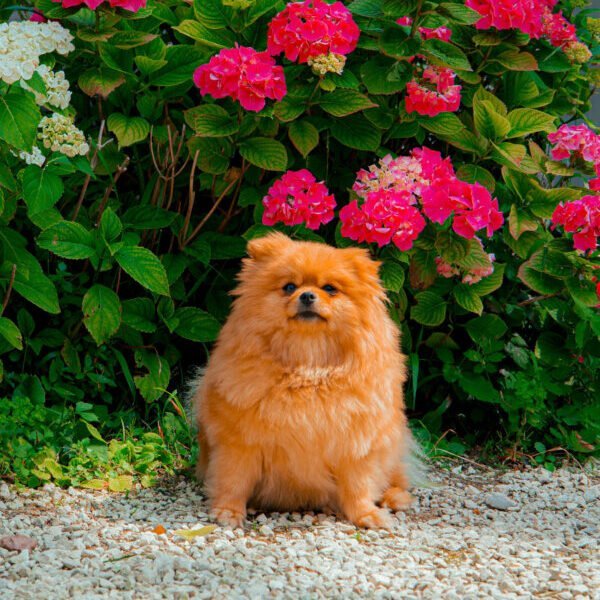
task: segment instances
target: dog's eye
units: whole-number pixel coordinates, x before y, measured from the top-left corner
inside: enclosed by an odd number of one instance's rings
[[[297,288],[298,287],[294,284],[292,283],[288,283],[284,285],[282,289],[287,294],[292,294]]]
[[[328,293],[328,294],[333,295],[338,291],[335,287],[329,284],[327,284],[323,286],[322,289]]]

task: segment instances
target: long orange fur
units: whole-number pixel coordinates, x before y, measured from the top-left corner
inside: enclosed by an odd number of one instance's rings
[[[338,249],[319,243],[293,241],[281,234],[272,234],[248,243],[249,258],[244,260],[231,314],[225,324],[194,396],[201,451],[197,473],[205,482],[213,517],[223,525],[242,526],[247,506],[282,511],[331,508],[361,527],[385,527],[390,525],[388,509],[399,510],[410,502],[406,464],[410,436],[404,412],[403,385],[405,378],[404,358],[399,349],[399,331],[388,315],[376,264],[361,248]],[[317,296],[315,308],[322,318],[307,320],[297,318],[300,294],[309,290]],[[288,282],[298,287],[291,295],[282,290]],[[322,289],[327,283],[338,290],[333,295]]]

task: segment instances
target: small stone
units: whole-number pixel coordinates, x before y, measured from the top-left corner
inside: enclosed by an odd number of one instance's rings
[[[495,509],[504,511],[518,508],[518,504],[513,501],[505,495],[501,493],[497,492],[492,492],[486,496],[484,501],[486,505],[490,507]]]

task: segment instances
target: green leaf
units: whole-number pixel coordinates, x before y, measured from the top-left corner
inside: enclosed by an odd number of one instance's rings
[[[472,164],[462,164],[457,171],[457,177],[462,180],[471,183],[480,183],[492,193],[494,192],[496,184],[496,180],[490,171],[478,165]]]
[[[596,293],[596,287],[594,283],[588,280],[573,276],[575,277],[570,277],[565,281],[567,289],[574,300],[582,304],[593,308],[597,307],[599,303],[599,299]]]
[[[95,255],[96,251],[93,234],[80,224],[72,221],[61,221],[44,230],[39,236],[37,240],[38,246],[44,249],[52,252],[58,256],[69,259],[86,259]]]
[[[337,89],[324,96],[319,103],[322,109],[328,113],[336,117],[341,117],[361,111],[365,109],[376,107],[377,105],[371,101],[368,97],[354,90],[348,89]]]
[[[354,14],[366,17],[378,17],[383,14],[382,7],[382,0],[354,0],[348,5],[348,9]]]
[[[252,164],[266,170],[277,171],[285,171],[288,161],[287,152],[284,145],[274,139],[261,137],[255,137],[246,139],[239,143],[239,151],[242,157]]]
[[[210,174],[219,175],[225,173],[229,166],[232,151],[230,142],[225,138],[206,138],[195,136],[189,140],[189,149],[192,156],[197,152],[198,154],[198,167],[203,171]]]
[[[437,294],[433,292],[426,291],[417,294],[415,297],[417,304],[411,307],[411,318],[421,324],[428,326],[438,326],[445,320],[447,302]]]
[[[114,211],[109,206],[103,212],[100,223],[100,231],[103,238],[109,244],[117,239],[122,232],[123,227],[121,221]]]
[[[491,403],[498,404],[502,401],[499,393],[493,386],[490,381],[481,375],[477,375],[472,373],[462,373],[458,379],[459,384],[464,391],[478,400]]]
[[[462,4],[444,2],[440,4],[441,13],[448,15],[452,20],[460,24],[470,25],[475,23],[481,19],[481,14],[474,10],[473,10]]]
[[[188,540],[192,540],[198,537],[206,536],[214,531],[218,527],[215,525],[208,525],[198,529],[192,530],[181,529],[173,531],[173,534],[183,537]]]
[[[204,104],[185,111],[184,115],[186,123],[200,136],[217,137],[223,137],[231,135],[237,132],[239,128],[238,123],[229,114],[225,109],[215,104]]]
[[[133,490],[133,477],[130,475],[120,475],[120,476],[109,478],[108,483],[109,490],[113,492],[127,492]]]
[[[167,275],[164,267],[156,255],[146,248],[135,246],[124,246],[115,253],[115,258],[117,262],[126,273],[145,288],[160,295],[169,296],[169,289]]]
[[[288,95],[274,105],[274,115],[282,122],[288,122],[292,121],[304,113],[307,107],[306,99],[297,98]]]
[[[495,110],[491,102],[487,101],[476,101],[473,106],[474,110],[474,121],[477,132],[486,138],[494,140],[503,139],[511,129],[511,125],[509,121]]]
[[[26,299],[45,311],[54,314],[60,313],[57,292],[55,286],[44,273],[37,259],[25,249],[25,243],[19,234],[4,226],[0,231],[0,240],[4,249],[4,255],[5,263],[16,266],[14,285],[14,290]]]
[[[168,64],[168,61],[163,59],[157,59],[151,58],[147,56],[141,55],[137,55],[134,60],[141,73],[146,76],[156,72],[161,69]]]
[[[121,49],[130,49],[145,45],[157,38],[157,34],[151,34],[146,32],[129,30],[130,31],[120,31],[110,38],[110,44],[115,47]]]
[[[420,44],[418,40],[409,36],[405,31],[397,27],[393,27],[385,30],[380,37],[379,42],[380,51],[387,56],[400,60],[408,60],[420,51]]]
[[[96,284],[87,291],[83,298],[82,307],[84,317],[83,321],[85,326],[91,334],[97,345],[100,345],[112,337],[118,331],[121,321],[121,305],[118,295],[112,290],[102,285]]]
[[[423,54],[429,58],[432,63],[464,71],[471,71],[472,69],[466,56],[463,51],[453,44],[437,39],[432,38],[424,42],[422,48]]]
[[[31,152],[36,138],[38,125],[41,119],[41,114],[32,94],[16,88],[12,88],[6,95],[0,95],[0,139],[20,150]]]
[[[23,348],[21,332],[15,323],[6,317],[0,317],[0,336],[6,340],[10,345],[18,350],[22,350]]]
[[[145,400],[149,402],[155,401],[161,397],[169,383],[170,377],[170,369],[168,361],[154,352],[142,351],[136,353],[136,361],[140,366],[144,366],[148,371],[146,375],[135,375],[134,380],[136,386]]]
[[[232,12],[230,8],[224,6],[222,0],[194,0],[193,4],[193,8],[196,19],[208,28],[213,29],[222,29],[228,27]]]
[[[385,261],[381,267],[380,276],[385,289],[394,292],[398,292],[403,288],[405,277],[404,269],[402,267],[399,263],[390,261]]]
[[[179,320],[179,324],[175,329],[175,333],[186,339],[197,342],[211,342],[216,340],[221,327],[220,323],[210,314],[200,309],[192,307],[178,308],[175,312],[175,317]]]
[[[536,231],[539,226],[539,222],[530,216],[524,209],[519,209],[514,203],[511,207],[508,219],[510,233],[515,240],[518,240],[521,235],[526,231]]]
[[[288,135],[293,145],[300,153],[304,158],[318,145],[319,137],[318,130],[311,123],[306,120],[298,120],[291,123],[288,130]]]
[[[378,149],[381,143],[381,132],[377,129],[362,115],[354,115],[340,119],[335,119],[331,127],[332,136],[341,143],[351,148],[361,150],[374,151]]]
[[[419,124],[432,133],[446,137],[451,137],[464,130],[465,130],[465,126],[455,114],[446,112],[438,114],[434,117],[419,117]]]
[[[483,311],[483,304],[478,294],[474,291],[470,285],[466,284],[458,284],[452,291],[454,297],[459,306],[471,312],[481,315]]]
[[[564,285],[561,279],[556,278],[545,273],[536,270],[532,268],[525,261],[519,268],[517,275],[520,280],[527,286],[533,290],[541,294],[552,294],[562,290]]]
[[[397,93],[405,88],[406,84],[412,77],[412,70],[407,63],[399,62],[383,56],[377,56],[361,65],[360,72],[361,78],[369,93],[376,95],[388,95]]]
[[[107,128],[116,135],[118,142],[119,148],[130,146],[143,140],[148,136],[150,129],[150,124],[143,117],[129,117],[117,112],[112,112],[107,119]]]
[[[41,168],[35,165],[29,165],[23,172],[22,188],[23,192],[23,197],[27,205],[29,215],[33,216],[48,209],[53,207],[63,194],[64,190],[62,179],[47,168]]]
[[[101,65],[99,68],[93,68],[87,70],[79,76],[78,83],[79,86],[85,94],[91,97],[99,95],[103,98],[107,98],[111,93],[125,82],[125,78],[124,74]]]
[[[495,58],[502,66],[512,71],[534,71],[539,69],[538,64],[533,55],[527,52],[520,52],[516,50],[510,50],[503,52]]]
[[[154,303],[148,298],[141,297],[123,301],[122,306],[122,322],[138,331],[148,333],[152,333],[156,331]]]
[[[95,426],[87,421],[84,420],[83,422],[86,428],[92,437],[101,442],[106,443],[99,431]]]
[[[473,341],[485,349],[490,347],[493,342],[501,338],[509,328],[500,317],[490,314],[487,314],[473,319],[466,324],[466,328],[469,335]]]
[[[507,118],[510,123],[511,127],[506,137],[510,138],[523,136],[540,131],[549,132],[557,131],[554,123],[555,117],[544,112],[528,108],[518,108],[508,113]]]
[[[206,50],[194,46],[186,45],[176,45],[167,48],[165,58],[167,65],[152,74],[150,80],[153,85],[166,87],[179,85],[185,83],[191,87],[193,84],[192,76],[196,68],[208,60],[208,56]]]
[[[472,290],[480,296],[484,296],[500,288],[502,284],[504,271],[506,265],[504,264],[494,263],[494,270],[492,274],[484,278],[480,281],[470,286]]]
[[[140,205],[131,207],[123,214],[122,219],[128,229],[137,229],[141,230],[154,229],[159,229],[170,226],[177,217],[177,213],[172,212],[152,205]]]
[[[191,20],[184,20],[179,25],[172,28],[186,36],[191,38],[203,45],[212,48],[220,49],[233,47],[236,41],[235,35],[230,30],[219,30],[211,29],[199,22]]]

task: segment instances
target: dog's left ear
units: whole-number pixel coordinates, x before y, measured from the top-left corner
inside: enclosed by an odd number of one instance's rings
[[[364,281],[374,281],[379,282],[379,270],[382,263],[371,258],[371,256],[368,250],[360,248],[348,248],[343,251],[352,256],[352,261],[355,269],[359,277]]]
[[[263,237],[253,239],[248,242],[247,249],[248,254],[252,259],[259,260],[272,257],[278,254],[289,245],[293,243],[291,239],[282,233],[274,232]]]

